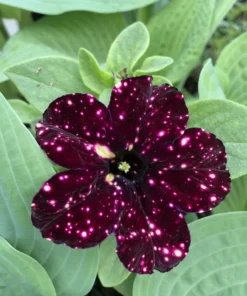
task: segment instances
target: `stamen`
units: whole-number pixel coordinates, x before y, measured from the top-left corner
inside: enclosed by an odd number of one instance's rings
[[[118,165],[118,169],[125,172],[126,173],[128,173],[131,167],[130,166],[125,160],[124,162],[120,162],[119,167]]]

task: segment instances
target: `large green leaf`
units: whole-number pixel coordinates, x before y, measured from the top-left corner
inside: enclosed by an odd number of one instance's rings
[[[36,120],[40,119],[42,115],[41,112],[40,112],[34,108],[34,107],[27,103],[22,100],[18,99],[13,99],[9,100],[9,102],[10,105],[20,118],[23,123],[27,123],[29,124]]]
[[[140,22],[136,22],[128,27],[122,31],[112,44],[107,57],[106,66],[107,70],[117,73],[121,71],[126,68],[129,75],[131,76],[133,67],[146,51],[149,44],[149,34],[145,26]]]
[[[21,10],[15,7],[12,7],[8,5],[0,4],[0,16],[3,18],[8,18],[15,19],[19,21],[21,20]],[[3,2],[1,1],[0,1],[1,4]],[[5,3],[8,4],[10,3]]]
[[[35,295],[40,296],[56,296],[55,290],[51,280],[47,273],[41,265],[35,260],[27,255],[20,252],[13,248],[4,238],[0,237],[0,276],[1,280],[0,289],[0,295],[10,296],[14,295],[23,296]]]
[[[231,190],[224,201],[220,203],[217,207],[213,209],[213,213],[222,213],[236,211],[247,211],[247,175],[242,176],[236,179],[231,182]]]
[[[65,94],[72,93],[87,93],[88,89],[83,84],[80,75],[78,62],[70,58],[53,56],[49,57],[38,58],[19,64],[7,69],[5,73],[16,86],[22,94],[29,102],[32,105],[37,109],[43,112],[53,100]]]
[[[2,169],[0,172],[0,215],[1,219],[0,228],[0,235],[4,237],[13,247],[37,260],[46,270],[53,282],[58,296],[81,296],[87,294],[91,288],[95,279],[98,267],[98,248],[93,248],[86,250],[74,250],[63,245],[56,245],[49,241],[42,238],[39,231],[32,226],[30,215],[30,205],[33,197],[43,183],[55,173],[51,163],[40,149],[30,132],[26,129],[3,96],[0,96],[0,148],[0,165]]]
[[[211,59],[209,59],[205,64],[203,67],[199,77],[198,89],[199,93],[199,98],[202,99],[225,99],[225,95],[222,88],[220,80],[216,72]]]
[[[46,17],[34,24],[20,31],[9,40],[4,48],[3,54],[0,58],[0,68],[5,69],[9,67],[23,62],[27,60],[54,55],[55,56],[62,56],[75,59],[77,61],[78,51],[82,46],[92,53],[100,63],[104,63],[110,46],[120,31],[124,28],[125,24],[122,16],[118,14],[102,15],[93,13],[79,12],[72,12],[61,15],[50,17]]]
[[[236,0],[216,0],[215,3],[214,14],[213,14],[211,26],[209,34],[211,34],[208,36],[211,36],[219,24],[221,23],[225,16],[236,2],[238,1]]]
[[[200,57],[207,42],[215,0],[206,1],[204,0],[173,0],[167,5],[155,16],[151,20],[147,27],[150,33],[150,45],[145,56],[159,55],[168,56],[174,59],[174,63],[161,73],[174,83],[183,80],[196,65]]]
[[[83,10],[104,13],[124,11],[133,10],[147,5],[155,2],[158,0],[114,0],[116,1],[108,0],[79,0],[81,1],[75,0],[52,0],[54,1],[44,0],[0,0],[0,3],[6,4],[41,13],[46,14],[60,14],[64,12],[69,11]]]
[[[130,273],[123,265],[120,261],[116,253],[116,241],[115,237],[112,235],[106,239],[100,246],[100,254],[99,269],[98,274],[103,286],[108,287],[112,287],[121,284],[130,274]]]
[[[133,285],[136,275],[137,274],[131,273],[129,277],[119,285],[114,287],[114,289],[115,289],[124,296],[131,296],[133,295],[132,291],[133,293]]]
[[[201,100],[194,103],[189,104],[190,117],[189,124],[190,127],[201,127],[215,134],[225,145],[228,157],[228,167],[230,170],[232,180],[233,179],[237,178],[247,173],[247,131],[246,127],[247,123],[247,107],[241,105],[227,100]]]
[[[247,91],[247,82],[246,84],[247,76],[247,33],[244,33],[234,40],[228,45],[223,49],[217,62],[216,66],[224,72],[229,78],[229,82],[228,86],[225,90],[226,95],[227,99],[235,101],[245,105],[247,105],[247,99],[246,95]]]
[[[247,212],[236,212],[234,213],[220,214],[201,219],[194,222],[189,225],[192,239],[192,242],[188,256],[176,267],[171,271],[167,273],[162,273],[156,272],[152,275],[137,275],[134,285],[133,295],[136,296],[197,296],[236,296],[246,296],[247,282],[246,274],[247,266]]]

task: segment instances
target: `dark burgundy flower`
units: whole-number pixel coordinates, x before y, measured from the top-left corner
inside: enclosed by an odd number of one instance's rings
[[[39,144],[53,162],[70,170],[58,173],[45,183],[34,198],[32,205],[32,220],[35,227],[39,228],[44,237],[56,243],[63,243],[74,248],[88,248],[99,244],[111,233],[115,233],[117,244],[117,253],[124,266],[130,271],[140,273],[152,273],[154,269],[165,272],[177,265],[187,254],[190,242],[190,234],[182,212],[199,212],[208,211],[222,201],[230,189],[230,176],[226,166],[226,154],[222,142],[213,135],[200,128],[192,128],[185,130],[188,119],[188,113],[183,96],[177,89],[166,84],[161,86],[152,86],[151,77],[143,76],[123,80],[113,88],[110,104],[108,108],[88,94],[72,94],[61,97],[52,102],[43,115],[43,120],[37,124],[37,138]]]

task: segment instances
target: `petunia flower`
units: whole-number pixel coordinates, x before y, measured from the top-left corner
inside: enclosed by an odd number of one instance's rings
[[[116,251],[120,260],[129,271],[143,274],[152,273],[154,269],[165,272],[174,267],[187,255],[190,243],[190,234],[183,213],[208,211],[220,203],[230,190],[230,176],[226,166],[226,153],[222,142],[214,135],[200,128],[186,128],[189,115],[183,96],[177,89],[167,84],[160,86],[152,86],[152,78],[147,76],[124,79],[113,88],[110,103],[108,108],[89,94],[71,94],[60,97],[51,103],[43,115],[43,120],[37,123],[37,139],[40,146],[54,163],[69,169],[55,175],[43,185],[34,198],[32,204],[32,224],[39,229],[44,237],[58,244],[62,243],[74,248],[89,248],[99,244],[112,233],[116,236]]]

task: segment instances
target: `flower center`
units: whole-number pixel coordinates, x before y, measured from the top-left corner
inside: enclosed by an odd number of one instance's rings
[[[120,162],[119,166],[118,164],[118,168],[121,172],[122,171],[126,173],[128,173],[130,169],[131,168],[129,164],[125,161],[126,162]]]
[[[133,151],[124,150],[117,153],[115,158],[110,160],[109,159],[109,163],[110,173],[111,173],[115,175],[119,175],[123,176],[132,181],[136,181],[143,177],[144,174],[147,168],[147,165],[143,159],[139,154],[134,151]]]

